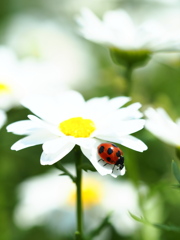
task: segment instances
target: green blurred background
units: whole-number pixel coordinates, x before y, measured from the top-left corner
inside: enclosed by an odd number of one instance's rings
[[[77,27],[74,19],[78,14],[82,7],[90,7],[97,15],[101,16],[105,11],[115,9],[119,7],[123,8],[131,13],[138,23],[143,20],[146,15],[150,18],[155,18],[162,14],[163,18],[173,16],[173,11],[180,13],[180,5],[175,3],[146,1],[107,1],[53,0],[0,0],[0,45],[8,45],[7,36],[12,22],[19,16],[28,16],[33,21],[34,18],[55,21],[62,28],[73,36],[79,44],[81,51],[86,53],[87,63],[88,67],[94,71],[87,72],[80,84],[78,80],[69,87],[80,91],[86,99],[94,97],[107,95],[111,97],[122,95],[126,92],[127,84],[124,75],[124,68],[115,65],[111,60],[108,50],[105,48],[85,40],[78,35]],[[180,227],[180,192],[172,186],[176,181],[171,170],[171,165],[172,159],[179,162],[175,153],[175,149],[161,142],[146,130],[142,130],[134,135],[147,144],[148,150],[142,153],[136,152],[127,148],[123,147],[126,161],[127,173],[122,177],[117,178],[116,181],[128,180],[133,183],[136,189],[143,183],[148,189],[148,194],[139,193],[139,203],[142,209],[142,213],[151,223],[170,224]],[[29,111],[21,107],[14,107],[7,112],[8,118],[6,125],[0,130],[0,240],[25,240],[34,239],[55,240],[74,239],[71,235],[69,237],[55,234],[50,231],[44,225],[36,226],[26,229],[18,227],[13,218],[14,210],[18,204],[17,189],[20,183],[29,178],[46,172],[53,168],[53,166],[41,166],[39,160],[41,152],[41,146],[37,146],[16,152],[10,150],[11,145],[20,137],[6,132],[6,126],[10,123],[27,118]],[[174,119],[180,116],[180,54],[162,54],[161,56],[152,58],[146,65],[133,71],[131,92],[132,102],[140,102],[145,110],[146,106],[163,107],[170,115]],[[124,235],[116,231],[113,226],[108,228],[110,233],[109,240],[113,240],[117,239],[121,240],[176,240],[180,239],[180,231],[165,230],[140,224],[140,227],[130,235]],[[155,201],[149,213],[147,203],[152,197],[158,197],[158,205]],[[72,162],[70,154],[63,160],[65,164]],[[20,58],[21,52],[14,47],[14,50]],[[177,23],[180,27],[180,19],[177,19]],[[150,214],[154,208],[154,217]]]

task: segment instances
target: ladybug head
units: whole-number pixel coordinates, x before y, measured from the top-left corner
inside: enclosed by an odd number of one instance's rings
[[[123,169],[124,165],[124,157],[122,156],[120,156],[115,165],[119,165],[119,168],[120,170]]]

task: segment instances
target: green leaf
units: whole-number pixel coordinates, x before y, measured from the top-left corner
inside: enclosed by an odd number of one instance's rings
[[[142,217],[138,217],[130,212],[129,211],[130,216],[135,220],[144,224],[151,225],[151,223],[149,221]]]
[[[178,166],[176,162],[173,160],[172,163],[172,170],[175,177],[178,182],[180,183],[180,171]]]
[[[167,231],[180,232],[180,226],[177,226],[169,224],[170,225],[156,223],[152,223],[147,220],[146,219],[142,217],[138,217],[133,214],[129,212],[132,218],[137,221],[147,225],[152,225],[150,226],[155,227],[159,229]]]
[[[153,226],[163,230],[176,232],[180,232],[180,227],[178,226],[171,225],[157,224],[152,224]]]

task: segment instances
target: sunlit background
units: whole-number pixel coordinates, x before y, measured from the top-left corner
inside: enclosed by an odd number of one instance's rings
[[[67,176],[58,176],[60,172],[52,166],[41,166],[39,161],[42,147],[37,146],[16,152],[10,150],[11,145],[20,138],[6,131],[6,126],[15,121],[25,119],[29,111],[21,106],[19,102],[23,97],[33,94],[46,94],[53,95],[69,89],[75,89],[82,93],[86,99],[103,96],[115,97],[126,94],[128,86],[124,74],[124,67],[115,65],[111,59],[107,48],[84,39],[80,34],[76,19],[83,7],[90,8],[100,19],[106,11],[120,8],[126,10],[138,25],[146,20],[154,20],[163,25],[167,32],[172,30],[180,34],[180,4],[178,0],[141,1],[131,0],[122,1],[100,0],[84,0],[1,0],[0,5],[0,107],[7,115],[6,122],[0,131],[0,240],[7,240],[67,240],[74,239],[74,232],[76,227],[75,210],[75,189],[73,184]],[[125,159],[127,171],[125,175],[116,179],[109,176],[101,176],[96,172],[84,172],[83,198],[85,213],[85,233],[89,231],[98,225],[104,217],[111,213],[110,224],[94,240],[176,240],[180,239],[180,191],[172,187],[176,182],[171,169],[171,163],[173,159],[178,163],[175,148],[164,143],[144,129],[134,135],[146,143],[148,150],[141,153],[122,147]],[[154,55],[146,65],[136,68],[133,72],[130,94],[133,102],[140,102],[143,106],[142,111],[149,106],[164,108],[174,120],[180,116],[180,53],[163,53]],[[139,223],[131,217],[130,213],[144,217],[151,223],[177,226],[177,229],[158,228],[145,224]],[[73,156],[70,152],[61,162],[73,172]]]

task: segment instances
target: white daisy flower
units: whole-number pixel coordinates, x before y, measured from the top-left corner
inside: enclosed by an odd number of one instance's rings
[[[6,115],[4,111],[0,110],[0,128],[3,126],[6,120]]]
[[[17,80],[17,76],[18,62],[13,52],[9,49],[3,46],[0,46],[0,108],[4,110],[7,110],[14,106],[18,104],[18,96],[15,93],[17,89],[16,90]]]
[[[86,85],[85,81],[91,79],[92,76],[94,76],[95,70],[97,65],[95,60],[91,56],[87,47],[81,42],[79,40],[70,28],[70,26],[63,21],[63,22],[54,19],[44,18],[40,18],[35,15],[30,14],[19,14],[14,16],[9,19],[9,23],[5,30],[5,43],[17,52],[18,56],[25,58],[30,57],[36,59],[40,62],[44,61],[51,64],[52,69],[47,74],[47,70],[44,75],[52,78],[51,81],[55,91],[59,82],[64,83],[72,88],[76,88],[82,85]],[[53,76],[57,76],[57,81],[52,81],[54,80]],[[45,83],[42,87],[45,88]]]
[[[5,40],[5,45],[0,45],[0,109],[8,110],[19,105],[22,98],[34,94],[45,94],[52,95],[57,94],[62,91],[83,86],[85,88],[89,79],[96,74],[96,61],[91,59],[88,49],[79,42],[75,35],[68,33],[64,26],[59,25],[59,23],[48,19],[40,20],[35,17],[24,15],[18,15],[18,16],[11,18],[5,30],[4,38]]]
[[[14,212],[14,218],[15,222],[20,228],[27,229],[36,226],[43,225],[47,225],[47,228],[53,229],[53,233],[60,234],[66,234],[75,230],[76,222],[75,212],[73,210],[76,204],[76,187],[67,176],[59,177],[59,171],[50,171],[50,172],[34,177],[32,177],[26,180],[19,185],[17,191],[19,201]],[[82,190],[82,194],[84,213],[85,230],[90,231],[98,226],[104,217],[111,212],[112,212],[110,219],[111,223],[116,229],[119,234],[127,236],[132,234],[140,227],[138,223],[131,218],[129,211],[140,216],[141,211],[138,202],[138,191],[130,181],[125,180],[118,182],[111,178],[106,178],[103,182],[100,176],[93,172],[88,173],[84,172],[83,177]],[[109,233],[108,235],[101,239],[109,239]],[[72,165],[68,165],[68,169],[72,169]]]
[[[106,45],[106,46],[119,49],[128,51],[139,50],[147,51],[147,53],[166,51],[175,51],[180,50],[179,39],[180,41],[180,34],[176,32],[174,33],[168,32],[158,23],[152,20],[149,20],[138,26],[135,25],[133,21],[130,17],[127,12],[121,9],[116,10],[108,11],[104,14],[102,22],[90,9],[84,8],[81,13],[77,20],[79,24],[81,34],[87,39],[97,43]]]
[[[30,115],[28,116],[29,120],[25,120],[10,124],[7,128],[7,131],[16,134],[28,136],[16,142],[11,148],[13,150],[18,150],[39,144],[43,144],[43,152],[40,159],[41,165],[52,165],[61,159],[71,151],[76,144],[79,145],[83,153],[91,162],[101,175],[111,174],[115,177],[118,175],[123,175],[125,172],[125,168],[118,170],[116,168],[112,171],[112,165],[108,164],[105,167],[103,161],[98,162],[99,158],[97,151],[97,146],[102,143],[107,141],[120,144],[134,150],[142,152],[147,149],[147,146],[140,140],[130,134],[134,133],[144,128],[145,120],[141,119],[142,115],[139,111],[141,104],[137,103],[132,104],[127,107],[120,108],[125,104],[131,100],[127,97],[118,97],[111,99],[107,97],[95,98],[85,101],[81,94],[75,91],[68,91],[57,96],[36,96],[27,98],[22,101],[22,104],[38,116]]]
[[[147,118],[145,126],[151,133],[164,142],[173,146],[180,147],[180,118],[176,120],[176,122],[173,121],[169,116],[164,109],[160,108],[156,109],[150,108],[148,108],[144,113]]]
[[[41,60],[41,61],[31,58],[18,59],[16,53],[11,49],[5,46],[0,46],[0,108],[6,111],[12,108],[20,105],[20,101],[23,97],[28,96],[34,94],[41,94],[58,92],[69,89],[68,85],[60,78],[60,74],[59,69],[57,72],[57,67],[53,66],[53,64],[49,62]]]

